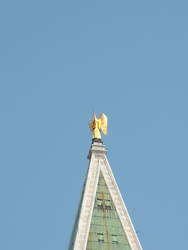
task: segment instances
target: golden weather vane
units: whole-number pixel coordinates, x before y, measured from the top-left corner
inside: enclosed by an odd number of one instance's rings
[[[94,117],[92,121],[89,124],[90,129],[93,134],[93,139],[101,139],[101,132],[100,134],[101,130],[104,134],[105,135],[107,135],[107,117],[103,112],[101,115],[99,119],[97,119],[96,114],[97,113],[94,113]]]

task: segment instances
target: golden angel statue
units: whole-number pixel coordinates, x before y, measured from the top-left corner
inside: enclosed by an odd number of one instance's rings
[[[101,115],[99,119],[97,119],[96,114],[95,112],[94,114],[94,118],[89,124],[90,129],[93,134],[93,139],[101,139],[101,132],[100,134],[101,130],[104,134],[105,135],[107,135],[107,117],[103,112]]]

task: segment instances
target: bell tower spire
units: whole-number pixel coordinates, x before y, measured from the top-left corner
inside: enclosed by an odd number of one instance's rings
[[[107,117],[102,113],[98,120],[95,115],[93,120],[90,124],[90,128],[93,132],[92,144],[90,148],[88,157],[89,161],[89,165],[83,188],[79,206],[68,250],[96,250],[100,249],[105,250],[143,250],[135,231],[126,207],[115,179],[107,158],[107,151],[101,140],[101,131],[105,134],[107,134]]]

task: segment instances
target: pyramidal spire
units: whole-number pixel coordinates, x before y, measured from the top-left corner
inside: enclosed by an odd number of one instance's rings
[[[107,152],[102,142],[100,134],[101,128],[96,126],[96,121],[102,118],[97,119],[95,115],[94,120],[95,122],[92,121],[90,125],[90,129],[94,129],[98,128],[98,131],[94,131],[92,135],[97,135],[98,137],[93,136],[91,148],[90,148],[88,157],[89,161],[89,166],[84,184],[80,202],[71,237],[68,250],[99,250],[97,249],[106,250],[141,250],[142,248],[139,241],[130,218],[117,184],[106,156]],[[107,131],[107,118],[103,116],[102,126],[105,126],[104,131]]]

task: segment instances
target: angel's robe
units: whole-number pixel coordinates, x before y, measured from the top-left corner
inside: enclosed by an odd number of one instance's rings
[[[92,123],[91,125],[93,130],[93,138],[97,138],[101,139],[101,135],[100,131],[101,127],[101,119],[99,119],[95,118]]]

